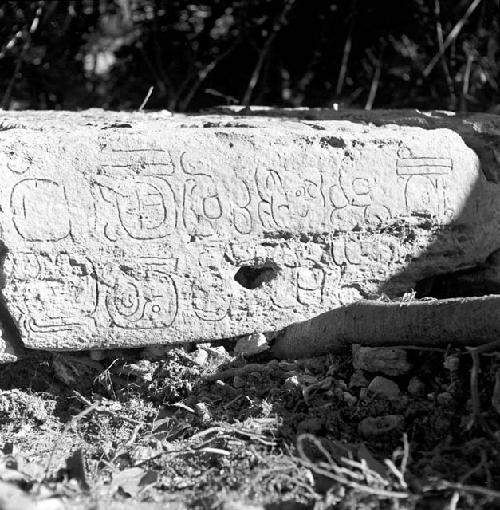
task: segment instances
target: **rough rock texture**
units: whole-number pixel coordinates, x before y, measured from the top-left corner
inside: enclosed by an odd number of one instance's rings
[[[497,154],[500,121],[493,115],[466,120],[444,116],[445,128],[406,126],[403,114],[380,112],[381,126],[370,125],[374,115],[346,113],[347,121],[215,115],[197,116],[89,111],[80,113],[30,112],[0,114],[0,239],[4,248],[0,279],[5,306],[27,347],[47,349],[82,349],[206,340],[276,330],[330,309],[384,292],[392,297],[411,290],[422,278],[476,264],[500,246],[500,189],[492,163]]]
[[[398,385],[393,381],[387,378],[380,376],[376,376],[370,383],[367,388],[368,392],[372,394],[390,399],[393,398],[397,398],[400,394],[400,389]]]
[[[365,347],[358,345],[353,345],[352,349],[353,361],[353,367],[357,370],[362,370],[373,373],[381,373],[390,376],[398,376],[410,372],[411,366],[407,359],[407,350],[400,348],[394,348],[384,347],[380,348],[374,347]]]

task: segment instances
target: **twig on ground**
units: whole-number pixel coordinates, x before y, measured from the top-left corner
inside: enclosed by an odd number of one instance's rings
[[[479,384],[478,384],[480,368],[480,360],[478,351],[474,348],[469,348],[473,363],[470,374],[470,390],[472,406],[472,414],[471,419],[468,425],[469,430],[474,424],[479,417],[481,412],[479,389]]]
[[[449,510],[456,510],[457,506],[458,503],[460,499],[460,495],[458,491],[455,491],[452,496],[450,500],[449,506]]]
[[[403,435],[403,454],[399,469],[403,476],[403,478],[405,477],[410,453],[410,448],[406,431]]]
[[[481,458],[480,462],[461,477],[460,478],[458,482],[462,484],[471,477],[471,476],[480,471],[487,466],[487,461],[486,456],[483,450],[481,450]]]
[[[343,458],[344,465],[351,466],[359,471],[352,470],[346,467],[339,466],[332,458],[316,437],[310,434],[302,434],[297,440],[297,449],[299,456],[297,459],[301,464],[307,467],[313,472],[335,481],[340,484],[362,492],[381,497],[392,499],[407,499],[410,495],[405,491],[394,490],[383,488],[390,485],[389,481],[383,478],[376,472],[372,470],[367,466],[366,461],[360,462],[356,462],[350,459]],[[310,441],[314,446],[325,458],[328,462],[314,462],[310,461],[304,449],[304,440]],[[368,485],[368,480],[375,485],[375,486]]]
[[[95,411],[99,413],[111,415],[114,417],[130,423],[134,425],[143,426],[144,424],[142,421],[131,418],[127,416],[116,413],[116,412],[108,407],[100,401],[92,403],[82,395],[76,391],[74,391],[76,398],[86,405],[92,406],[92,411]]]
[[[460,493],[465,493],[476,494],[488,497],[496,500],[500,500],[500,491],[495,490],[480,486],[476,486],[466,485],[459,483],[455,483],[443,481],[437,484],[437,485],[426,488],[425,491],[446,490],[452,489]]]
[[[489,426],[485,419],[481,415],[481,409],[479,385],[480,363],[480,359],[481,347],[490,349],[498,347],[499,342],[496,341],[479,347],[471,348],[467,348],[472,357],[473,365],[470,372],[470,389],[472,408],[472,414],[466,428],[469,431],[476,423],[480,424],[484,432],[489,435],[495,442],[497,438],[494,432]]]

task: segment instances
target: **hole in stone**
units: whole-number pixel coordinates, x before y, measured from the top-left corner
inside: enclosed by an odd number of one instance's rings
[[[478,297],[493,294],[500,294],[500,250],[496,250],[488,256],[485,262],[472,267],[449,273],[434,275],[416,282],[415,289],[417,298],[430,297],[441,299],[464,297]]]
[[[242,266],[239,268],[234,277],[235,281],[245,288],[250,289],[255,289],[261,287],[263,283],[268,282],[276,278],[279,272],[279,266],[273,263],[265,263],[267,264],[252,266],[248,265]]]

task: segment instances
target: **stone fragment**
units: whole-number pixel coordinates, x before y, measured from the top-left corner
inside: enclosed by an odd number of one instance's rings
[[[410,379],[410,380],[408,384],[407,390],[410,395],[416,396],[420,396],[425,395],[426,387],[422,380],[415,376]]]
[[[454,403],[455,401],[452,395],[448,392],[442,392],[437,395],[436,399],[439,405],[443,407],[451,407]]]
[[[297,375],[295,375],[286,378],[283,384],[283,389],[293,390],[301,388],[301,385]]]
[[[236,375],[238,376],[234,376],[233,381],[233,386],[238,389],[244,387],[246,382],[244,378],[240,376]]]
[[[143,359],[136,362],[129,362],[124,364],[120,369],[120,373],[129,377],[133,377],[137,378],[146,382],[151,382],[156,368],[155,364],[148,360]]]
[[[203,367],[207,364],[209,354],[208,354],[207,350],[202,347],[197,346],[193,354],[193,361],[198,365]]]
[[[402,430],[404,427],[404,417],[401,415],[383,415],[385,416],[373,417],[368,417],[362,420],[359,425],[359,433],[366,439],[378,439],[396,431]]]
[[[407,353],[405,349],[384,347],[365,347],[357,345],[352,345],[353,365],[356,370],[363,370],[372,373],[381,373],[392,377],[405,374],[410,371],[411,366],[407,359]]]
[[[367,388],[368,392],[374,395],[390,399],[397,398],[400,394],[400,389],[398,385],[393,381],[384,377],[380,376],[376,376],[370,383]]]
[[[267,339],[265,335],[261,333],[253,333],[239,339],[235,346],[234,351],[235,354],[241,354],[245,356],[249,356],[263,352],[269,349],[269,345]]]
[[[362,388],[366,388],[368,386],[369,382],[365,375],[364,374],[361,370],[358,370],[354,371],[349,381],[348,389],[355,390]]]
[[[212,419],[212,415],[209,408],[206,403],[202,402],[198,402],[200,403],[195,404],[194,408],[196,412],[196,413],[200,418],[203,423],[207,423],[211,421]]]
[[[455,374],[458,370],[460,365],[460,356],[457,354],[451,354],[453,355],[446,356],[443,362],[443,367],[447,370]]]
[[[500,121],[495,117],[445,118],[422,114],[346,112],[344,119],[310,121],[264,117],[193,116],[99,112],[0,112],[0,122],[16,127],[3,131],[0,143],[0,228],[2,299],[26,347],[55,350],[90,350],[214,340],[277,330],[363,298],[385,293],[389,298],[404,294],[429,275],[448,272],[483,261],[498,246],[497,226],[500,222],[500,181],[491,150],[499,145]]]
[[[352,407],[353,406],[357,403],[357,399],[355,396],[348,392],[343,392],[343,401],[347,403],[347,405]]]

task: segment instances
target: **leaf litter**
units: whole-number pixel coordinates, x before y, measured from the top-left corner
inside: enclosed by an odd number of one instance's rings
[[[87,354],[35,353],[25,360],[3,367],[0,379],[0,509],[143,508],[270,510],[307,509],[492,509],[500,506],[500,356],[494,349],[450,350],[405,349],[403,353],[376,350],[349,355],[330,355],[298,361],[275,360],[269,351],[233,352],[228,344],[138,351],[111,351],[100,361]],[[377,392],[370,390],[370,382],[377,378]],[[396,371],[393,359],[404,368]],[[397,384],[399,393],[389,391]]]

